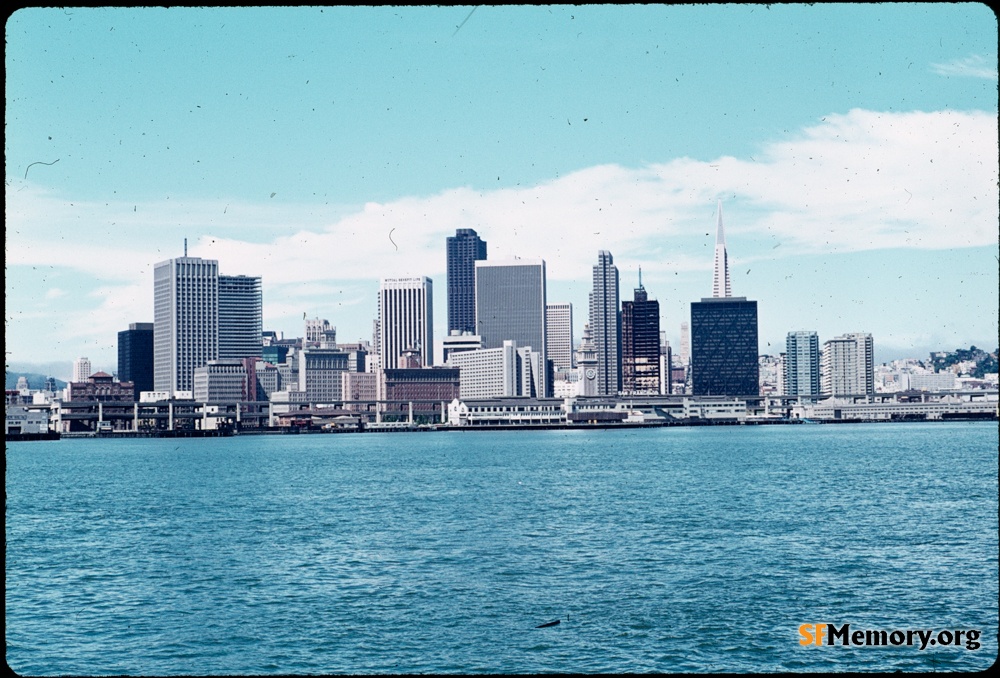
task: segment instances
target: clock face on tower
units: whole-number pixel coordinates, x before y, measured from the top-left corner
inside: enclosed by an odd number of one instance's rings
[[[592,368],[588,368],[585,373],[586,378],[592,380],[596,378],[596,370]]]

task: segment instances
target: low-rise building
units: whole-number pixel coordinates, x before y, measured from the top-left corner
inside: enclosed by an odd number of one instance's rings
[[[564,425],[568,419],[564,405],[565,401],[560,399],[510,398],[490,398],[475,400],[453,400],[448,406],[448,423],[452,426],[484,427],[507,426],[528,426],[532,425],[545,426]]]
[[[369,411],[371,406],[378,398],[379,393],[378,374],[370,372],[343,372],[341,376],[341,390],[345,409],[349,411]]]
[[[313,348],[305,348],[298,353],[298,390],[306,392],[309,402],[316,404],[329,404],[338,403],[343,399],[341,375],[346,372],[363,372],[365,368],[365,353],[358,351],[344,351],[337,349]]]
[[[211,360],[205,365],[194,369],[193,376],[193,397],[196,402],[238,402],[247,400],[247,387],[248,377],[246,368],[242,360],[236,359],[226,359],[224,360]]]
[[[66,400],[73,401],[118,402],[133,402],[135,398],[134,384],[130,382],[116,382],[113,376],[103,372],[96,372],[85,381],[81,382],[70,382],[66,388]]]
[[[539,381],[543,376],[541,368],[541,354],[528,347],[519,347],[514,340],[504,340],[502,347],[450,353],[447,365],[460,371],[461,392],[459,397],[465,400],[469,399],[524,396],[534,397],[544,392],[544,385]]]
[[[5,435],[9,437],[28,434],[44,434],[49,432],[49,412],[45,410],[30,409],[19,405],[6,405],[5,410]]]
[[[442,405],[450,402],[460,396],[460,369],[436,367],[434,368],[402,369],[385,369],[380,371],[380,400],[387,401],[382,407],[382,412],[390,417],[422,418],[439,421],[443,418]]]
[[[449,335],[444,338],[442,351],[443,355],[443,361],[447,363],[450,355],[454,353],[477,350],[482,349],[482,340],[481,336],[472,334],[471,332],[461,332],[458,330],[452,330]]]

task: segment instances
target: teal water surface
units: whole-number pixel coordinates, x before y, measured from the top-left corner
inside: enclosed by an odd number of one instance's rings
[[[6,660],[15,671],[29,675],[92,675],[626,672],[969,671],[987,669],[997,658],[998,541],[997,424],[936,422],[874,425],[714,427],[629,430],[402,433],[351,435],[247,436],[213,439],[67,440],[6,445]],[[982,647],[802,647],[798,627],[806,623],[848,623],[859,629],[977,629]]]

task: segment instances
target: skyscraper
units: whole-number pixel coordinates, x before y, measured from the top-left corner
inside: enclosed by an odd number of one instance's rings
[[[690,360],[690,336],[689,323],[685,321],[680,324],[680,360],[685,366],[689,364]]]
[[[622,394],[630,394],[654,395],[660,393],[660,314],[658,300],[649,300],[641,281],[640,269],[639,287],[634,290],[634,300],[622,302],[621,315],[622,377]]]
[[[836,337],[824,343],[821,358],[821,393],[828,396],[866,394],[874,394],[874,376],[873,339],[870,333],[852,333]]]
[[[713,289],[713,297],[731,297],[731,292],[729,271],[722,216],[721,199],[718,202],[718,212],[717,231],[714,260]]]
[[[741,396],[754,396],[759,394],[759,381],[757,301],[748,301],[745,297],[707,298],[691,303],[691,353],[692,394],[697,396],[712,395]]]
[[[185,256],[160,262],[154,266],[154,390],[173,393],[193,390],[193,369],[219,357],[219,278],[217,261]]]
[[[545,320],[546,312],[546,289],[545,262],[541,260],[516,259],[505,261],[477,261],[475,265],[476,289],[477,332],[482,338],[482,349],[503,347],[503,340],[515,340],[520,347],[528,346],[545,356],[546,348]]]
[[[693,395],[759,396],[758,318],[756,301],[748,300],[744,297],[731,297],[731,290],[720,200],[718,204],[718,215],[713,280],[713,296],[691,304],[691,378]]]
[[[86,357],[81,357],[74,361],[73,370],[73,382],[80,383],[87,382],[92,373],[91,361]]]
[[[218,275],[218,329],[219,335],[218,356],[220,360],[260,357],[262,352],[262,301],[261,278],[242,275],[236,276]]]
[[[133,382],[136,398],[142,391],[152,391],[154,387],[154,352],[153,347],[154,323],[131,323],[128,330],[120,331],[118,335],[118,379],[123,382]]]
[[[672,391],[673,381],[673,361],[672,350],[669,342],[666,338],[666,332],[661,330],[660,335],[660,389],[659,393],[663,395],[670,395]]]
[[[447,278],[448,300],[448,328],[449,334],[453,331],[476,333],[475,261],[487,259],[487,243],[479,237],[474,229],[456,229],[456,235],[447,238]]]
[[[505,340],[513,340],[521,348],[529,347],[541,356],[543,364],[540,374],[542,384],[548,383],[548,370],[544,364],[547,353],[546,318],[546,276],[545,261],[538,259],[515,259],[506,261],[489,261],[481,260],[475,262],[476,321],[477,334],[481,336],[483,349],[501,348]]]
[[[597,354],[597,395],[617,395],[621,388],[621,365],[619,301],[619,275],[610,252],[601,250],[598,255],[598,263],[593,267],[592,290],[589,296],[589,316],[591,333]]]
[[[379,316],[377,325],[378,337],[379,366],[383,369],[396,369],[400,357],[409,349],[419,350],[423,367],[433,366],[433,313],[432,306],[433,292],[432,281],[429,277],[382,278],[379,293]]]
[[[548,303],[546,307],[546,326],[547,358],[552,361],[553,367],[562,371],[571,370],[574,366],[573,354],[572,303]]]
[[[784,394],[794,396],[817,396],[820,392],[820,350],[818,334],[813,331],[794,331],[788,333],[786,337],[786,350],[784,356]]]

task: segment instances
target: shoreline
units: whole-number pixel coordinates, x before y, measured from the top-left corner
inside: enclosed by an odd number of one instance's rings
[[[28,442],[42,440],[81,439],[190,438],[211,438],[268,435],[305,435],[442,432],[553,430],[577,431],[586,430],[626,430],[681,427],[750,426],[834,424],[890,424],[956,422],[999,422],[997,415],[985,416],[955,416],[936,419],[834,419],[818,420],[784,419],[750,421],[697,419],[666,422],[603,423],[597,424],[518,424],[484,425],[415,424],[386,427],[339,428],[329,429],[293,427],[249,428],[243,430],[135,431],[83,432],[60,433],[56,432],[11,434],[5,436],[5,442]]]

